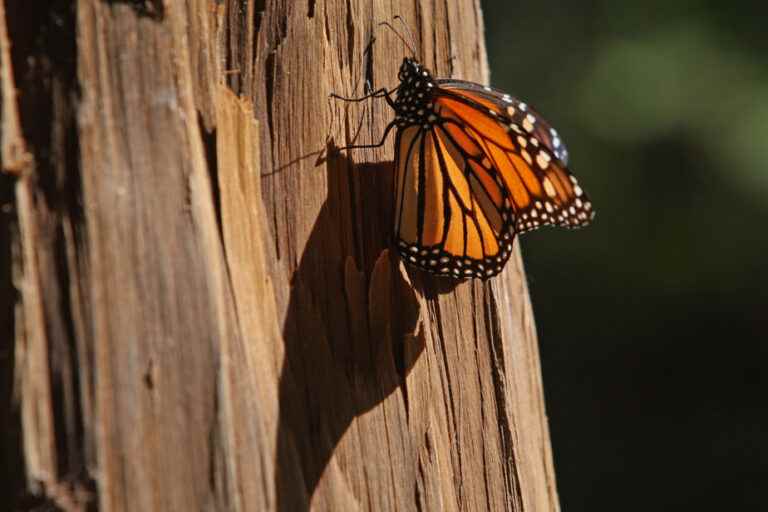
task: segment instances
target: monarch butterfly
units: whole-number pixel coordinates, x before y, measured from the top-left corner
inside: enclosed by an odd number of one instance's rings
[[[382,88],[361,98],[346,98],[333,94],[338,100],[353,101],[383,97],[395,112],[395,117],[387,126],[378,144],[348,146],[342,149],[381,147],[391,130],[396,127],[394,194],[395,235],[398,252],[405,261],[431,273],[459,278],[489,278],[499,273],[510,257],[515,235],[548,225],[576,228],[587,226],[594,216],[591,202],[567,167],[568,153],[556,130],[524,102],[493,88],[462,80],[433,78],[432,73],[418,62],[414,56],[404,58],[398,74],[399,85],[391,91]],[[383,22],[403,40],[390,24]]]

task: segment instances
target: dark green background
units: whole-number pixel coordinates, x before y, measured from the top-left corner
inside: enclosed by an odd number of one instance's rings
[[[571,167],[593,200],[597,213],[593,226],[578,232],[546,229],[521,237],[540,337],[545,387],[559,490],[564,511],[764,510],[768,479],[767,342],[768,162],[768,2],[682,1],[521,2],[484,0],[483,4],[493,84],[532,104],[560,131],[571,153]]]

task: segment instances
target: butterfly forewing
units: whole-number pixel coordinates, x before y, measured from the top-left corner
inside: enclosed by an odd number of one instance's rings
[[[566,166],[568,162],[568,151],[558,132],[535,110],[524,102],[502,91],[488,86],[484,86],[471,82],[452,79],[436,80],[442,90],[449,92],[453,92],[470,99],[502,116],[506,116],[520,127],[532,125],[534,136],[556,157]]]
[[[497,172],[502,178],[504,186],[512,199],[516,233],[521,233],[546,225],[560,226],[569,228],[580,227],[588,224],[593,215],[590,202],[562,160],[552,153],[552,139],[540,140],[536,128],[545,126],[543,120],[525,118],[523,124],[519,124],[503,111],[503,100],[496,95],[481,94],[482,88],[472,83],[472,88],[460,88],[454,85],[437,91],[435,103],[445,124],[456,125],[472,143],[467,153],[475,152],[475,146],[479,146],[483,157],[474,168],[480,167],[488,172]],[[565,148],[560,142],[558,147]]]

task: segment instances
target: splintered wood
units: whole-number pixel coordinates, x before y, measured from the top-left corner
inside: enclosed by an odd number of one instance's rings
[[[393,87],[406,47],[392,32],[376,26],[400,14],[410,26],[423,63],[438,76],[488,82],[479,0],[441,2],[338,0],[300,2],[274,1],[109,2],[81,0],[40,19],[33,6],[0,4],[0,72],[4,192],[14,203],[2,233],[11,262],[2,277],[7,359],[0,360],[16,377],[0,387],[4,417],[15,418],[6,438],[24,442],[6,452],[16,471],[0,483],[2,495],[70,510],[130,510],[559,511],[543,398],[535,329],[519,250],[499,278],[486,283],[435,278],[403,265],[389,245],[392,216],[392,143],[379,149],[337,154],[334,147],[376,142],[393,113],[383,100],[350,104],[329,100],[329,92],[360,97],[366,84]],[[363,54],[374,33],[377,42]]]

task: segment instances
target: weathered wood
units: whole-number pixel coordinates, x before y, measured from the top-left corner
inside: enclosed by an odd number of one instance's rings
[[[0,4],[3,186],[12,191],[15,215],[4,216],[3,236],[15,273],[1,280],[7,313],[16,308],[7,328],[15,387],[1,386],[9,424],[4,441],[5,456],[21,474],[4,485],[20,507],[46,500],[68,511],[97,506],[104,510],[558,510],[542,393],[535,330],[519,253],[500,277],[488,283],[439,279],[405,267],[388,249],[391,215],[392,146],[334,156],[329,147],[377,141],[391,113],[384,101],[352,104],[330,101],[327,94],[361,95],[366,78],[376,86],[392,86],[406,48],[390,31],[380,31],[369,55],[362,54],[378,23],[398,14],[411,24],[425,64],[439,75],[487,82],[481,11],[476,0],[438,2],[382,1],[112,2],[81,0],[40,17],[36,2]]]

